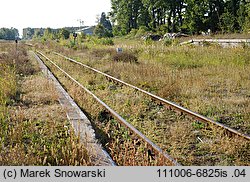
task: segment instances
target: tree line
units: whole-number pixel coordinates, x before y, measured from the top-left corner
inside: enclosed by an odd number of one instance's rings
[[[213,32],[229,33],[236,32],[250,31],[250,0],[111,0],[111,6],[112,10],[109,15],[113,25],[113,35],[125,35],[134,29],[145,29],[157,32],[182,32],[192,34],[198,34],[209,29]]]
[[[23,39],[41,38],[45,40],[48,39],[54,40],[62,38],[64,39],[68,39],[70,35],[70,32],[72,32],[73,27],[71,28],[62,28],[54,29],[47,27],[49,28],[32,28],[28,27],[30,28],[24,28],[23,31]]]
[[[14,28],[0,28],[0,39],[9,40],[14,40],[19,37],[19,33],[18,29]]]

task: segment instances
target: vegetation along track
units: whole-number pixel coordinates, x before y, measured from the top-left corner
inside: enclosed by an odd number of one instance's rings
[[[79,86],[83,89],[89,94],[98,102],[108,110],[119,122],[127,128],[131,130],[131,132],[132,132],[141,138],[149,147],[150,153],[157,152],[157,155],[164,161],[170,165],[179,165],[174,159],[165,153],[156,145],[152,142],[145,136],[130,124],[112,109],[96,96],[93,93],[83,86],[71,76],[66,72],[58,66],[56,64],[43,54],[41,52],[37,51],[39,54],[49,61],[62,72],[69,78]]]
[[[228,165],[235,164],[242,165],[249,164],[250,161],[243,159],[248,156],[249,140],[249,136],[246,135],[239,132],[200,115],[166,100],[147,92],[130,84],[126,83],[122,81],[88,66],[78,62],[72,59],[59,54],[60,53],[53,53],[57,55],[62,56],[73,63],[73,64],[62,62],[57,64],[67,65],[65,68],[69,70],[70,68],[77,72],[73,67],[77,69],[74,64],[76,63],[86,67],[91,70],[97,72],[111,80],[130,87],[147,95],[161,103],[167,105],[167,107],[184,115],[188,115],[195,119],[195,123],[191,118],[186,118],[181,115],[177,116],[171,111],[167,111],[159,104],[153,104],[149,98],[145,99],[149,102],[145,105],[151,106],[151,111],[146,108],[150,113],[154,112],[154,117],[145,118],[145,116],[139,116],[140,120],[138,125],[138,118],[131,120],[129,116],[125,116],[135,126],[152,140],[161,146],[165,150],[169,152],[175,158],[185,165],[208,165],[206,164],[214,165],[219,164]],[[99,94],[96,88],[93,87],[95,84],[93,80],[86,81],[91,85],[89,87]],[[154,123],[154,125],[147,129],[152,131],[146,131],[148,123],[142,120],[147,120],[148,119],[152,120],[148,122]],[[77,79],[85,75],[77,74]],[[138,93],[131,93],[133,94],[137,94],[138,97],[144,98]],[[103,86],[98,85],[99,89],[104,90]],[[179,134],[183,136],[176,136],[178,132],[184,132]],[[108,88],[112,90],[112,88],[109,84]],[[119,90],[117,85],[114,89]],[[120,113],[124,116],[124,111]],[[229,133],[234,133],[231,137]],[[191,126],[187,122],[192,123]],[[216,126],[220,126],[221,130]],[[190,130],[191,134],[187,134]],[[170,135],[166,133],[170,131]],[[231,145],[226,147],[223,145],[230,145]],[[155,115],[162,115],[160,117]],[[188,131],[181,131],[185,129]],[[161,135],[165,135],[165,137],[161,136]],[[163,141],[161,141],[162,137],[163,137]],[[183,140],[185,137],[185,143]],[[126,89],[124,88],[120,90]],[[109,102],[107,98],[107,102]]]
[[[194,112],[178,105],[170,101],[164,99],[146,91],[135,86],[118,79],[100,71],[96,69],[82,63],[56,52],[53,53],[57,55],[58,55],[70,61],[89,69],[95,72],[103,75],[109,79],[110,79],[119,83],[125,85],[141,92],[149,96],[155,100],[158,101],[163,104],[167,105],[168,108],[175,111],[179,112],[181,114],[186,114],[202,122],[208,122],[216,125],[230,132],[231,133],[241,136],[246,139],[249,140],[250,140],[250,136],[247,135],[236,130],[226,126],[211,119]]]

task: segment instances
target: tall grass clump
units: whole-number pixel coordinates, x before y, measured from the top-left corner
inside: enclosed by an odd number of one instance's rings
[[[16,72],[14,64],[10,64],[9,55],[6,53],[0,53],[0,139],[0,151],[2,151],[1,147],[4,146],[4,140],[6,132],[8,128],[7,120],[8,122],[8,117],[7,112],[8,114],[7,105],[10,103],[11,99],[15,97],[17,89]]]
[[[96,165],[91,162],[90,157],[95,155],[89,156],[85,147],[85,143],[75,134],[67,120],[65,112],[58,103],[58,97],[53,82],[49,81],[40,74],[38,65],[28,54],[25,49],[20,46],[17,51],[13,50],[10,45],[4,54],[0,53],[0,165],[74,165]]]
[[[122,53],[117,53],[113,55],[112,60],[118,62],[127,62],[134,63],[138,63],[138,59],[136,55],[132,53],[128,52],[120,52]]]
[[[17,88],[17,81],[16,74],[17,70],[16,69],[15,60],[12,59],[14,58],[9,55],[11,54],[5,53],[7,52],[3,53],[0,52],[0,99],[1,111],[5,109],[2,108],[5,108],[12,98],[14,98],[16,94]]]
[[[1,105],[5,105],[11,98],[14,98],[17,90],[17,86],[16,77],[14,69],[7,65],[3,64],[0,63],[0,101]]]

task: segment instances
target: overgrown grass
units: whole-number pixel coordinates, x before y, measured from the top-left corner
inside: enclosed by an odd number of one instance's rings
[[[148,98],[144,98],[144,96],[129,89],[107,81],[104,77],[95,75],[91,72],[56,56],[49,55],[54,60],[68,72],[96,94],[138,129],[169,153],[184,165],[249,165],[249,161],[246,157],[249,153],[249,142],[243,140],[237,137],[231,138],[226,135],[223,130],[219,130],[215,127],[205,124],[196,123],[196,121],[175,114],[154,103]],[[120,62],[116,63],[105,59],[97,61],[93,58],[84,61],[89,64],[133,84],[169,99],[176,101],[187,107],[191,105],[189,102],[194,100],[196,109],[201,113],[207,116],[212,117],[221,114],[222,116],[243,109],[244,113],[244,117],[248,118],[248,113],[245,107],[234,108],[229,105],[221,106],[216,103],[218,99],[223,96],[218,92],[217,88],[226,87],[228,94],[232,94],[232,91],[239,86],[237,82],[244,82],[248,83],[248,80],[229,77],[224,73],[238,75],[242,69],[242,65],[233,64],[228,64],[225,69],[222,63],[213,65],[206,65],[199,67],[192,67],[176,68],[162,61],[156,62],[152,60],[142,61],[138,64]],[[152,165],[157,163],[147,163],[148,159],[144,148],[135,144],[136,140],[127,139],[128,135],[127,131],[115,126],[119,125],[112,118],[106,117],[103,110],[85,94],[67,81],[64,77],[62,81],[81,106],[89,115],[94,125],[96,125],[96,131],[100,134],[100,138],[107,149],[112,155],[113,159],[121,165]],[[236,85],[230,84],[224,85],[218,82],[214,90],[208,90],[208,86],[215,81],[227,80],[228,79],[236,79]],[[246,119],[244,125],[238,125],[244,132],[248,131],[249,119]],[[205,104],[210,104],[218,109],[211,109]],[[80,54],[78,51],[78,56],[88,55],[86,51]],[[62,75],[52,68],[56,73],[60,79]],[[208,51],[215,48],[202,48]],[[237,68],[233,73],[230,68]],[[236,117],[242,121],[242,116]],[[245,62],[243,68],[249,64]],[[203,113],[203,108],[208,111]],[[225,110],[219,110],[222,106]],[[243,73],[247,76],[247,71]],[[204,96],[206,99],[202,100]]]
[[[0,44],[0,113],[1,115],[0,116],[1,122],[5,120],[7,111],[7,104],[10,103],[11,99],[15,97],[16,96],[17,88],[16,70],[14,67],[13,63],[10,63],[11,61],[14,62],[13,61],[9,56],[7,51],[10,51],[6,48],[8,47],[8,49],[10,45],[6,43],[3,45]]]
[[[12,44],[0,44],[0,50],[4,50],[4,54],[0,52],[0,165],[93,165],[90,160],[91,155],[88,155],[84,145],[74,134],[66,118],[65,111],[59,106],[57,94],[52,82],[50,81],[40,73],[37,63],[31,60],[25,49],[20,45],[17,51],[14,49]]]
[[[161,165],[165,164],[159,155],[159,158],[155,156],[157,160],[153,160],[147,150],[146,144],[142,141],[136,136],[131,137],[131,133],[126,129],[117,121],[102,107],[80,88],[78,87],[66,78],[61,76],[64,75],[56,70],[47,62],[50,67],[60,80],[67,89],[67,90],[77,102],[86,113],[91,121],[93,126],[96,131],[97,137],[103,145],[107,151],[111,154],[113,159],[117,164],[122,165]],[[106,89],[106,84],[104,83],[96,86],[96,82],[95,78],[90,76],[89,79],[85,80],[81,79],[81,81],[87,82],[91,84],[86,87],[91,90],[100,89]],[[70,70],[76,69],[69,65],[67,69]],[[98,82],[106,81],[102,79]],[[80,77],[76,78],[80,80]],[[79,72],[74,72],[77,74]]]
[[[204,47],[186,46],[178,46],[166,47],[162,43],[150,42],[142,42],[141,40],[115,39],[113,46],[96,45],[90,42],[86,42],[88,49],[84,49],[75,51],[54,45],[56,50],[116,77],[181,105],[245,133],[250,134],[250,83],[249,72],[250,68],[249,59],[250,51],[249,47],[227,48],[225,49],[217,45],[209,45]],[[180,116],[166,110],[160,106],[153,103],[149,98],[145,99],[142,95],[108,81],[104,77],[97,76],[56,56],[50,55],[54,59],[78,80],[104,100],[125,118],[153,141],[185,165],[249,165],[249,142],[236,137],[228,137],[223,130],[219,130],[215,127]],[[137,160],[131,155],[135,155],[134,148],[135,144],[130,140],[126,140],[127,134],[117,133],[113,135],[110,125],[117,123],[111,118],[104,122],[97,116],[103,116],[103,108],[98,107],[88,96],[82,93],[74,95],[77,89],[65,83],[66,88],[71,88],[71,93],[78,100],[78,104],[90,115],[91,120],[96,127],[96,131],[101,134],[99,138],[105,139],[103,143],[116,161],[121,165],[146,165],[143,157]],[[122,47],[125,51],[137,53],[138,64],[127,62],[114,62],[111,55],[117,47]],[[124,152],[130,147],[131,152]],[[113,140],[118,136],[120,141]],[[124,135],[125,141],[120,135]]]
[[[152,92],[160,96],[178,103],[192,110],[213,118],[227,118],[228,116],[237,123],[237,117],[230,117],[239,113],[244,113],[244,120],[240,127],[236,127],[249,135],[249,127],[250,123],[249,114],[249,90],[250,86],[249,77],[249,71],[250,67],[249,60],[250,51],[249,47],[229,48],[225,49],[219,46],[199,47],[190,46],[174,47],[165,47],[160,44],[144,45],[141,43],[130,42],[126,41],[116,42],[116,47],[122,47],[128,50],[133,50],[138,52],[138,65],[134,64],[114,63],[107,61],[91,61],[88,59],[87,63],[95,67],[116,77]],[[203,110],[212,108],[218,107],[219,112],[209,112]],[[85,58],[80,55],[82,61],[86,62]],[[232,126],[228,121],[229,126]]]

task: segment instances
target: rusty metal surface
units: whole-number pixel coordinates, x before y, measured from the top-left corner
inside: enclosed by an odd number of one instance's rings
[[[66,112],[67,116],[68,119],[74,129],[76,135],[78,136],[78,133],[80,133],[80,137],[83,142],[88,144],[87,149],[89,153],[95,153],[97,157],[93,159],[93,162],[97,165],[108,166],[112,166],[116,165],[109,155],[102,148],[97,142],[95,138],[95,134],[94,130],[93,130],[90,122],[86,116],[77,105],[65,90],[54,76],[48,69],[39,57],[34,53],[34,56],[38,62],[42,71],[49,79],[53,80],[53,81],[58,92],[59,97],[59,101],[62,106]]]
[[[95,95],[90,91],[82,85],[66,72],[51,60],[49,58],[39,51],[36,52],[39,54],[49,61],[58,69],[74,82],[80,87],[83,89],[90,95],[99,103],[107,109],[122,125],[130,130],[139,137],[150,146],[153,150],[165,158],[171,166],[172,165],[179,166],[180,164],[176,161],[169,155],[165,153],[162,149],[155,144],[149,139],[134,127],[124,119],[117,113],[105,103],[101,100]]]
[[[100,71],[96,69],[82,63],[56,52],[53,52],[53,53],[66,59],[70,61],[80,65],[93,71],[97,73],[101,74],[106,77],[122,84],[130,87],[141,92],[162,103],[166,105],[171,109],[178,112],[186,114],[199,121],[211,123],[224,129],[229,132],[242,137],[248,140],[250,140],[250,136],[240,132],[234,129],[222,124],[215,121],[211,119],[201,115],[197,113],[185,108],[175,103],[162,98],[144,90],[139,88],[135,86],[118,79]]]

